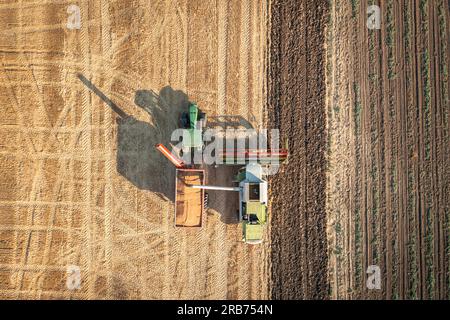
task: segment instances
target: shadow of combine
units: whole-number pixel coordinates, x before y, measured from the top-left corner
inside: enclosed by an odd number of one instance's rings
[[[128,114],[109,98],[90,81],[79,73],[78,77],[84,85],[106,103],[117,115],[117,172],[139,189],[151,191],[161,196],[164,200],[175,201],[175,167],[168,160],[155,149],[155,144],[161,143],[169,147],[171,143],[171,133],[179,127],[179,120],[182,112],[187,111],[189,103],[188,97],[183,91],[175,90],[168,86],[162,88],[158,94],[151,90],[136,90],[134,101],[136,105],[144,110],[149,116],[149,122],[141,121]],[[238,214],[239,206],[239,196],[237,192],[209,191],[208,207],[220,215],[220,220],[226,224],[239,224]],[[205,167],[208,179],[207,183],[211,185],[229,186],[236,185],[233,180],[241,166],[228,166],[224,165],[219,167],[209,166]],[[208,127],[252,129],[252,125],[241,116],[224,115],[208,117]]]
[[[217,212],[220,216],[220,222],[227,224],[239,224],[239,192],[207,190],[208,196],[209,208]],[[226,166],[224,165],[217,168],[213,166],[208,166],[207,168],[208,184],[228,187],[237,186],[237,183],[233,181],[238,172],[240,166]]]
[[[107,104],[118,116],[116,120],[118,125],[117,144],[117,172],[139,189],[152,191],[173,202],[175,185],[175,170],[171,163],[155,150],[155,144],[162,143],[168,146],[170,142],[171,133],[178,128],[178,121],[181,112],[188,107],[188,98],[184,92],[167,87],[162,88],[158,94],[150,90],[137,90],[135,94],[135,104],[147,112],[150,117],[150,122],[141,121],[126,113],[98,89],[91,81],[79,73],[78,77],[87,87]]]

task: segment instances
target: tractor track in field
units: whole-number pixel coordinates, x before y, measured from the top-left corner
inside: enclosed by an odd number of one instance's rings
[[[113,231],[113,212],[114,200],[112,180],[113,170],[114,165],[112,159],[114,158],[113,143],[113,115],[106,108],[103,113],[104,121],[105,125],[103,138],[105,146],[107,146],[107,156],[104,168],[105,190],[104,213],[104,220],[105,236],[104,241],[106,268],[106,279],[105,283],[106,291],[106,297],[111,300],[113,293],[113,272],[112,267],[113,247],[112,243]],[[101,7],[102,29],[102,49],[105,54],[105,64],[113,60],[111,46],[112,42],[111,35],[111,27],[109,13],[110,8],[107,0],[101,0]],[[111,92],[112,82],[112,77],[110,69],[106,66],[108,70],[106,74],[105,88],[108,93]]]
[[[271,127],[279,129],[281,141],[288,141],[290,154],[288,163],[283,165],[282,171],[271,179],[271,230],[272,262],[271,276],[272,280],[271,297],[275,299],[325,299],[328,295],[325,196],[325,101],[324,97],[325,85],[324,67],[325,63],[324,32],[327,1],[276,1],[271,2],[270,61],[268,75],[268,104],[269,122]]]

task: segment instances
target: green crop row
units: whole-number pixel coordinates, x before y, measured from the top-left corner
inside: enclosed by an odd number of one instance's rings
[[[355,186],[355,202],[354,219],[355,233],[354,237],[355,245],[355,281],[358,285],[361,283],[363,271],[362,237],[362,226],[360,206],[361,198],[361,179],[356,179]],[[360,149],[361,139],[361,114],[362,108],[360,87],[358,83],[353,82],[354,100],[353,112],[355,131],[355,153],[356,173],[361,172],[361,153]]]
[[[408,273],[409,277],[407,298],[412,299],[417,299],[418,277],[419,271],[417,261],[417,245],[416,230],[417,226],[416,215],[416,209],[415,205],[416,201],[415,190],[416,181],[415,180],[412,162],[409,162],[407,172],[407,213],[409,225],[408,240],[407,250],[409,259],[408,264]],[[416,107],[413,102],[412,90],[413,86],[412,77],[413,70],[412,65],[412,57],[411,52],[413,52],[412,43],[412,24],[411,20],[412,16],[411,7],[411,3],[405,2],[404,29],[405,58],[406,68],[406,83],[409,96],[409,100],[407,108],[407,132],[408,158],[413,160],[415,149],[415,119]]]
[[[395,79],[396,75],[395,66],[395,59],[394,55],[395,45],[395,40],[394,42],[396,32],[394,23],[393,14],[393,0],[389,0],[387,5],[386,24],[387,32],[386,41],[388,49],[388,77],[390,80]]]
[[[424,98],[423,106],[425,126],[425,159],[430,161],[430,142],[429,133],[431,121],[430,109],[431,103],[431,92],[430,69],[430,60],[429,53],[427,48],[425,48],[422,57],[422,77],[424,86],[423,90]]]
[[[354,100],[355,98],[354,104],[354,108],[353,112],[355,127],[355,136],[359,136],[361,132],[361,117],[362,107],[361,100],[360,87],[356,82],[353,84],[354,94]]]
[[[444,81],[442,81],[442,85],[441,89],[443,98],[443,102],[445,106],[448,106],[450,103],[449,99],[448,84],[449,77],[447,59],[447,55],[448,47],[447,41],[441,41],[441,53],[440,51],[441,58],[440,71],[443,75]],[[439,2],[438,9],[439,29],[440,39],[446,39],[447,35],[447,26],[446,15],[443,0]],[[448,120],[448,108],[443,108],[444,112],[443,116],[445,141],[448,145],[448,138],[449,134],[448,131],[449,127]]]
[[[448,72],[447,55],[448,46],[447,41],[441,41],[441,51],[440,53],[441,57],[440,72],[442,73],[444,80],[442,83],[441,89],[443,100],[443,104],[447,107],[450,103],[449,99],[448,84],[448,80],[449,76]],[[450,288],[450,212],[447,207],[445,211],[445,223],[447,238],[447,244],[446,251],[447,255],[448,267],[446,278],[447,284],[447,288]],[[446,39],[447,35],[447,25],[446,14],[444,6],[444,1],[440,0],[438,6],[439,32],[441,39]],[[443,109],[443,117],[444,129],[443,127],[444,135],[445,145],[448,145],[449,141],[448,139],[449,135],[448,131],[449,127],[448,120],[448,107]],[[447,294],[447,298],[450,299],[450,289],[449,289]]]
[[[434,223],[430,191],[425,185],[426,192],[425,196],[426,218],[425,248],[426,252],[425,256],[426,270],[426,284],[427,294],[429,298],[434,298],[435,279],[434,270],[434,261],[433,257],[434,241],[433,229]],[[430,110],[431,106],[431,78],[430,67],[431,69],[430,58],[428,48],[425,48],[422,54],[422,67],[421,67],[423,83],[423,96],[424,94],[423,108],[424,118],[425,160],[429,161],[431,156],[430,137],[431,114]],[[429,4],[427,0],[420,0],[421,26],[421,30],[424,37],[424,44],[427,44],[429,35],[428,34],[429,30],[428,21],[429,16],[428,9]],[[429,172],[425,172],[426,181],[430,181],[431,179]]]
[[[351,0],[352,12],[352,17],[355,18],[356,18],[359,10],[360,4],[360,0]]]

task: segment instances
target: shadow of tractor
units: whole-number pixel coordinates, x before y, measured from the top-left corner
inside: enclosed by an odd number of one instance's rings
[[[165,196],[169,200],[174,201],[175,179],[175,171],[173,165],[154,148],[157,143],[162,143],[168,147],[171,143],[170,138],[173,131],[178,128],[178,120],[182,111],[187,109],[188,103],[187,95],[181,91],[175,90],[169,87],[165,87],[160,91],[159,95],[149,90],[137,90],[135,96],[135,103],[149,114],[151,123],[139,121],[131,117],[123,118],[118,118],[118,140],[117,163],[117,171],[128,180],[140,189],[150,190]]]

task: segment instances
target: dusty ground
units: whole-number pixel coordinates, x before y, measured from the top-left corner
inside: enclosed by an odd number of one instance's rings
[[[329,275],[332,298],[425,298],[450,299],[449,266],[449,124],[449,95],[448,67],[450,57],[448,49],[449,33],[449,13],[448,0],[424,1],[355,1],[353,8],[350,1],[332,1],[327,39],[327,103],[329,138],[329,159],[327,203],[329,254]],[[367,6],[374,3],[381,6],[382,30],[369,30],[366,26]],[[367,290],[366,285],[366,270],[369,265],[378,265],[381,269],[381,290]]]
[[[186,106],[187,99],[197,102],[210,116],[233,115],[257,127],[262,126],[265,80],[267,5],[254,1],[167,1],[1,1],[0,6],[0,103],[2,110],[0,121],[0,172],[2,176],[0,190],[0,298],[224,298],[255,299],[268,297],[268,241],[262,246],[250,247],[240,242],[241,226],[222,223],[220,213],[225,213],[229,195],[215,198],[204,228],[198,232],[175,229],[173,225],[173,167],[152,148],[156,142],[168,143],[170,133],[177,125],[177,112]],[[81,289],[71,291],[66,288],[67,265],[78,265],[81,270]],[[81,30],[66,29],[68,4],[77,4],[81,10]],[[211,181],[227,183],[227,172],[211,172]]]

